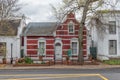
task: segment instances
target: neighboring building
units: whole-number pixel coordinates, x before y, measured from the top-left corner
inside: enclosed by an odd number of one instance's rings
[[[56,60],[54,61],[63,60],[66,55],[67,55],[66,53],[70,48],[72,52],[72,58],[75,57],[77,61],[77,57],[79,52],[79,50],[78,33],[80,25],[80,23],[75,19],[75,15],[73,13],[69,13],[66,17],[66,18],[62,23],[50,22],[32,22],[28,24],[25,31],[24,30],[23,39],[22,37],[23,41],[22,47],[23,46],[24,46],[24,50],[25,56],[34,57],[38,57],[40,52],[38,51],[41,49],[43,50],[43,54],[46,58],[50,58]],[[87,44],[86,46],[87,41],[86,37],[87,33],[86,28],[84,28],[83,39],[83,52],[85,57],[87,57]]]
[[[97,58],[101,60],[105,60],[111,58],[120,58],[120,11],[115,11],[117,10],[113,11],[109,11],[103,10],[105,11],[97,11],[99,12],[99,16],[98,14],[100,20],[101,20],[104,25],[100,25],[103,26],[105,26],[103,30],[106,32],[103,33],[101,33],[97,30],[99,29],[95,27],[97,27],[96,25],[92,30],[92,39],[95,47],[97,47],[97,56],[98,54]]]
[[[3,57],[7,58],[7,62],[9,63],[11,59],[12,57],[13,59],[13,60],[17,58],[20,58],[20,43],[21,43],[20,39],[20,35],[22,31],[22,30],[25,26],[25,20],[23,19],[15,19],[13,20],[5,20],[0,22],[0,62],[2,62],[2,59]]]

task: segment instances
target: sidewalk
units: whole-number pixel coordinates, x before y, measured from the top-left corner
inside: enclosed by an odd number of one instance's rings
[[[99,69],[112,68],[120,68],[120,65],[109,65],[101,63],[98,65],[81,65],[83,66],[79,65],[59,65],[45,66],[39,66],[25,67],[14,67],[11,65],[7,65],[9,64],[0,66],[0,69]],[[1,65],[1,64],[0,63],[0,65]]]

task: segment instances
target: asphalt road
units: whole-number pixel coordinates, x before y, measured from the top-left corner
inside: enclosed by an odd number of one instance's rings
[[[0,80],[120,80],[120,68],[113,68],[111,69],[36,69],[26,70],[20,69],[22,70],[18,69],[20,70],[0,70]]]

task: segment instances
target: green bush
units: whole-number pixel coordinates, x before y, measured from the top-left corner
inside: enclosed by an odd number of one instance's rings
[[[116,59],[111,59],[113,60],[107,60],[103,61],[104,63],[112,65],[120,65],[120,60]]]
[[[25,57],[25,63],[30,64],[34,63],[33,62],[33,60],[31,58],[27,57]]]
[[[44,60],[43,62],[42,60],[41,64],[45,64]]]

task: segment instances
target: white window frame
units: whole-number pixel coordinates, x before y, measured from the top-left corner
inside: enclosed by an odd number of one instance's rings
[[[69,33],[73,33],[75,32],[75,31],[74,27],[75,29],[74,24],[71,20],[68,24],[68,31]],[[73,31],[71,32],[70,31],[69,25],[72,24],[73,26]]]
[[[38,43],[38,48],[39,50],[39,44],[40,42],[44,42],[45,43],[44,46],[45,44],[44,48],[44,52],[43,56],[46,56],[46,39],[44,38],[39,38]],[[38,50],[38,55],[40,54]]]
[[[116,34],[116,21],[109,21],[109,34]],[[111,30],[110,32],[110,27],[114,27],[115,29],[115,31]],[[114,22],[115,22],[115,25],[111,24]]]
[[[72,42],[76,42],[77,44],[77,53],[75,54],[72,53],[72,55],[78,55],[79,49],[78,38],[72,38],[71,41],[71,53],[72,51]]]

